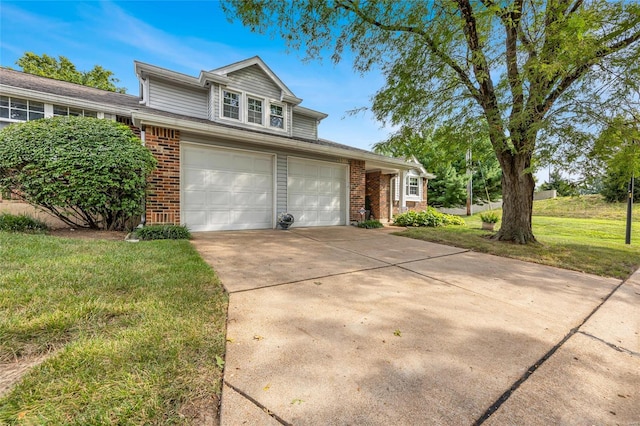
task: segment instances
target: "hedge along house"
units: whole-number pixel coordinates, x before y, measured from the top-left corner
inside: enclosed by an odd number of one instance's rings
[[[0,70],[0,127],[16,122],[60,115],[79,115],[115,120],[129,125],[158,160],[158,166],[151,179],[146,201],[145,216],[147,224],[166,223],[187,225],[192,231],[204,231],[275,228],[278,212],[290,212],[295,218],[295,226],[317,226],[346,225],[361,219],[366,200],[374,217],[385,221],[401,210],[426,208],[428,173],[414,160],[391,158],[319,138],[318,125],[328,115],[300,106],[301,102],[258,56],[226,66],[191,76],[135,61],[135,70],[140,82],[140,97],[115,93],[4,69]]]

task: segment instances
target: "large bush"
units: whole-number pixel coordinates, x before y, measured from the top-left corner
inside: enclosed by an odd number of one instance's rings
[[[458,216],[438,212],[434,207],[427,207],[426,209],[420,212],[410,211],[394,216],[393,220],[394,225],[418,227],[422,226],[433,227],[452,225],[464,225],[465,223],[463,219]]]
[[[109,120],[79,117],[55,117],[10,125],[0,131],[0,189],[12,192],[31,204],[49,211],[71,226],[99,229],[123,229],[128,218],[141,213],[147,177],[155,166],[155,159],[128,127]]]

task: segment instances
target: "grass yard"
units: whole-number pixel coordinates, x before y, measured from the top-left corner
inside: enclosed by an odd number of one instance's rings
[[[156,241],[134,244],[122,241],[82,240],[0,232],[0,364],[47,355],[45,361],[31,371],[8,393],[0,399],[0,424],[203,424],[205,415],[216,422],[225,344],[225,325],[227,298],[216,276],[187,241]]]
[[[640,206],[635,206],[632,239],[632,245],[624,245],[625,229],[626,204],[607,204],[598,196],[585,196],[552,199],[534,202],[533,232],[539,244],[523,246],[517,244],[497,242],[488,238],[494,233],[481,230],[481,222],[479,214],[464,218],[467,226],[454,226],[435,228],[413,228],[399,233],[399,235],[466,248],[481,252],[595,274],[623,279],[629,276],[640,264]]]

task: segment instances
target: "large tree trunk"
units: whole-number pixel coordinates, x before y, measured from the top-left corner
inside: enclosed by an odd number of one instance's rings
[[[502,168],[502,181],[503,211],[501,227],[494,238],[503,241],[511,241],[521,244],[525,244],[536,241],[532,231],[532,218],[533,196],[535,182],[531,173],[525,171],[530,165],[530,154],[519,154],[503,153],[500,157]]]

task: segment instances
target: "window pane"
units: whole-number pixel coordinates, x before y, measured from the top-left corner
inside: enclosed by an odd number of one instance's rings
[[[283,110],[283,106],[271,104],[270,107],[270,127],[284,128]]]
[[[44,112],[44,104],[39,102],[31,101],[29,101],[29,110],[32,111],[40,112]]]
[[[282,117],[274,116],[272,115],[270,119],[270,126],[272,127],[283,128],[283,119]]]
[[[93,111],[89,111],[85,110],[84,112],[84,116],[86,117],[90,117],[97,118],[97,112]]]
[[[27,121],[27,111],[16,109],[12,109],[11,112],[11,118],[17,120]]]
[[[239,119],[239,95],[235,93],[224,91],[223,110],[223,116],[228,118]]]
[[[29,112],[29,120],[35,120],[39,119],[44,118],[44,113],[40,112]]]
[[[0,107],[0,118],[9,118],[9,108],[7,107]]]
[[[64,116],[68,115],[68,108],[64,106],[54,105],[53,107],[53,111],[55,116]]]
[[[23,99],[15,98],[11,98],[11,107],[14,108],[22,109],[26,110],[27,108],[27,100]]]
[[[72,116],[82,116],[83,114],[83,110],[81,109],[69,108],[69,115]]]
[[[262,124],[262,101],[260,100],[249,98],[248,101],[248,110],[247,121],[251,123]]]
[[[0,96],[0,106],[9,106],[9,98],[5,96]]]

